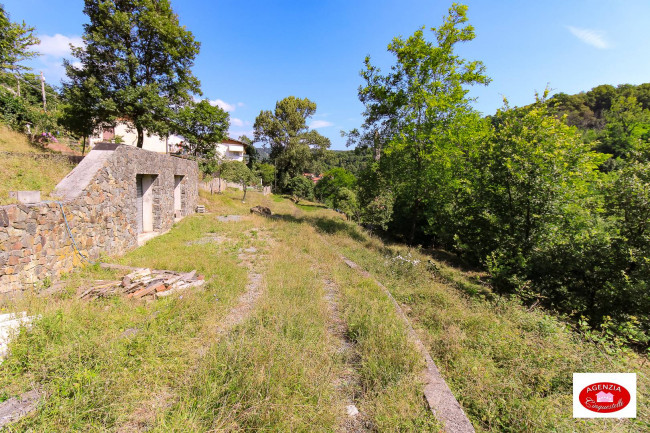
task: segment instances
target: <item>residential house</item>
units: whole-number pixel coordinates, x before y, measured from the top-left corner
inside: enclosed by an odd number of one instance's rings
[[[248,162],[248,155],[246,155],[246,146],[249,146],[245,143],[231,138],[227,138],[217,145],[217,151],[221,156],[225,160],[229,161],[233,161]]]
[[[98,128],[93,136],[89,137],[90,148],[94,147],[95,144],[101,142],[114,142],[119,136],[120,143],[137,147],[137,132],[135,128],[126,121],[120,120],[112,127],[102,127]],[[170,153],[170,149],[182,142],[182,137],[172,135],[168,137],[160,137],[154,134],[149,135],[145,129],[143,143],[143,149],[160,153]]]
[[[246,155],[246,150],[247,144],[243,142],[230,138],[226,138],[220,143],[216,144],[216,149],[218,153],[224,161],[233,161],[248,162],[248,155]],[[181,142],[176,144],[170,145],[170,153],[182,154],[186,152],[183,148],[183,143]]]

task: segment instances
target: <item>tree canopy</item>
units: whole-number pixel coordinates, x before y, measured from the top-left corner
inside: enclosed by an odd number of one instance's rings
[[[314,161],[330,146],[330,140],[320,134],[315,130],[310,130],[307,124],[307,120],[316,113],[316,104],[308,99],[291,96],[277,102],[274,111],[264,110],[257,116],[254,125],[254,141],[270,148],[270,160],[276,168],[281,183],[280,188],[285,188],[289,179],[300,175],[304,172],[310,170]]]
[[[119,118],[127,120],[136,129],[138,136],[137,145],[142,148],[145,131],[163,136],[169,135],[174,110],[191,103],[193,93],[200,93],[199,82],[190,71],[200,46],[189,30],[179,24],[178,16],[174,13],[168,0],[85,0],[84,13],[88,16],[90,23],[84,25],[84,46],[72,48],[73,55],[82,63],[80,67],[75,66],[69,61],[64,61],[68,80],[64,85],[64,91],[71,111],[75,112],[75,107],[87,102],[88,119],[93,119],[93,123],[110,123]],[[90,121],[82,129],[91,127]]]

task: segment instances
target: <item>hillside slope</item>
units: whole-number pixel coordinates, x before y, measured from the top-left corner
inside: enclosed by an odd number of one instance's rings
[[[72,167],[67,158],[47,152],[41,148],[29,143],[26,136],[1,126],[0,129],[0,205],[14,202],[8,196],[8,191],[19,190],[40,190],[42,199],[47,199],[49,194],[63,177],[68,174]]]
[[[566,325],[538,310],[529,311],[511,300],[481,296],[490,290],[477,284],[475,274],[400,245],[386,245],[331,211],[306,203],[299,208],[281,197],[250,194],[248,204],[240,203],[240,192],[201,197],[210,213],[186,218],[171,231],[121,258],[105,259],[132,266],[183,271],[198,270],[209,283],[205,286],[146,303],[115,296],[91,301],[79,300],[77,294],[101,280],[120,279],[127,271],[105,270],[96,265],[71,274],[56,293],[35,295],[4,304],[4,309],[40,316],[29,332],[24,332],[10,345],[11,355],[0,367],[0,401],[38,387],[44,398],[37,411],[14,426],[16,431],[364,431],[440,431],[440,424],[425,407],[419,375],[423,364],[393,306],[374,281],[381,281],[400,302],[478,432],[641,432],[649,429],[648,379],[650,370],[644,360],[632,354],[608,356],[570,330]],[[571,373],[594,371],[638,371],[639,404],[637,420],[573,420],[571,412]],[[268,219],[249,214],[249,207],[259,204],[270,207],[277,216]],[[345,265],[342,253],[371,273],[369,279]],[[348,406],[354,404],[360,414],[349,417]]]

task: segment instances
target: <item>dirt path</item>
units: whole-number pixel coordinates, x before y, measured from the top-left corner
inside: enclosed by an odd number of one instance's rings
[[[200,345],[196,350],[197,359],[187,375],[195,374],[200,365],[199,360],[208,353],[209,349],[214,342],[237,326],[245,321],[251,314],[264,291],[261,264],[262,256],[257,248],[250,247],[242,250],[237,257],[242,261],[241,265],[248,269],[248,283],[245,291],[237,299],[234,305],[225,316],[208,331],[212,337],[207,339],[211,344]],[[163,390],[153,398],[144,402],[135,409],[127,422],[118,429],[119,433],[133,433],[146,431],[150,425],[154,424],[156,416],[169,408],[176,398],[175,393],[169,388]],[[204,237],[187,244],[221,243],[228,239],[220,235],[208,234]],[[256,228],[252,229],[262,233],[258,238],[269,243],[274,242],[267,233]]]
[[[345,399],[346,415],[341,419],[337,432],[355,433],[370,432],[369,423],[363,413],[359,411],[356,405],[357,394],[360,381],[357,369],[360,359],[354,344],[347,336],[347,324],[341,316],[340,305],[340,292],[335,282],[326,278],[324,282],[325,293],[324,298],[327,304],[331,320],[327,330],[335,341],[337,346],[337,351],[343,363],[343,371],[335,385],[337,390]]]

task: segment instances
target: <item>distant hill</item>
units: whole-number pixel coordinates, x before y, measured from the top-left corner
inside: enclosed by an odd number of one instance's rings
[[[567,123],[583,130],[594,129],[599,130],[603,129],[606,123],[605,117],[616,98],[634,96],[643,109],[650,110],[650,82],[639,85],[622,84],[615,87],[611,85],[599,85],[586,92],[571,95],[564,93],[557,93],[550,99],[549,104],[557,110],[558,115],[567,115]]]
[[[311,171],[317,174],[323,173],[335,167],[340,167],[345,169],[357,176],[370,159],[372,153],[368,150],[355,150],[328,150],[323,158],[315,163]],[[263,161],[268,159],[270,155],[270,149],[255,146],[258,153],[258,160]]]

